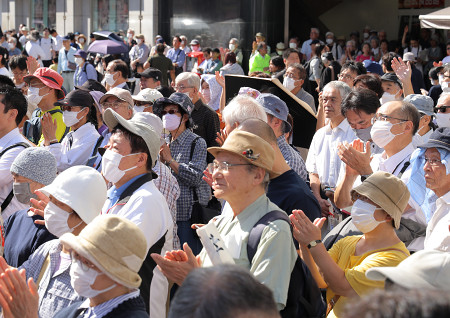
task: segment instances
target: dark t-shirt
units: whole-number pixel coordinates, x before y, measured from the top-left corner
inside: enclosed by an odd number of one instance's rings
[[[35,216],[29,217],[27,213],[28,209],[24,209],[13,214],[5,221],[4,226],[5,234],[4,257],[9,266],[18,267],[29,258],[29,257],[38,247],[46,242],[57,238],[49,232],[44,225],[38,225],[33,222],[36,220],[43,220],[43,218],[39,216]]]
[[[150,67],[158,69],[161,71],[162,75],[161,85],[167,87],[168,85],[168,76],[167,72],[174,69],[173,65],[171,60],[162,54],[158,54],[154,56],[149,58],[148,61],[150,65]]]
[[[437,103],[437,102],[442,92],[443,92],[440,84],[439,84],[431,87],[428,93],[428,96],[432,98],[436,107]]]
[[[193,132],[201,137],[206,141],[207,147],[213,147],[218,146],[217,141],[216,143],[217,134],[220,130],[220,125],[219,118],[217,114],[213,109],[206,105],[199,99],[195,104],[193,109],[191,113],[191,117],[193,121]],[[208,152],[207,159],[208,163],[212,162],[213,156]]]

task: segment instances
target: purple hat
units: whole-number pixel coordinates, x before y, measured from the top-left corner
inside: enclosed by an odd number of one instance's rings
[[[79,49],[81,50],[79,50],[73,55],[75,56],[79,56],[84,59],[88,58],[87,57],[87,53],[83,50]]]

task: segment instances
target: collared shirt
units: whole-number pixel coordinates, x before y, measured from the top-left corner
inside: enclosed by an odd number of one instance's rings
[[[121,186],[122,187],[117,188],[114,184],[107,192],[107,197],[109,201],[109,203],[108,210],[117,203],[122,193],[135,181],[139,178],[143,176],[145,174],[140,174],[131,179]]]
[[[249,73],[255,72],[257,71],[264,72],[268,74],[270,74],[270,72],[269,71],[265,71],[264,68],[268,68],[270,63],[270,55],[266,53],[264,57],[258,52],[250,59],[249,64]]]
[[[296,97],[308,104],[314,112],[315,114],[317,111],[313,96],[307,92],[302,88],[301,88],[299,92],[296,95]]]
[[[42,38],[39,40],[39,44],[43,51],[44,55],[40,57],[43,59],[41,60],[51,60],[52,58],[51,49],[52,51],[52,46],[53,44],[52,39],[48,38]]]
[[[139,60],[137,61],[143,65],[146,61],[149,55],[150,51],[149,47],[144,43],[140,44],[142,45],[137,45],[133,46],[129,52],[129,56],[131,61]]]
[[[159,69],[161,71],[162,75],[161,81],[161,85],[167,87],[168,85],[168,74],[167,76],[168,71],[170,71],[174,69],[174,67],[172,63],[172,61],[162,54],[157,54],[153,56],[148,60],[150,67]]]
[[[374,155],[372,160],[370,164],[372,168],[372,171],[385,171],[390,173],[394,175],[398,175],[402,169],[405,163],[408,162],[411,156],[415,149],[412,143],[407,145],[407,146],[397,153],[393,155],[388,158],[385,151],[383,153]]]
[[[219,59],[215,59],[217,60],[210,59],[208,65],[207,63],[207,68],[204,70],[204,74],[215,74],[215,71],[219,71],[220,69],[223,65],[222,61]]]
[[[199,136],[187,129],[169,144],[172,158],[179,163],[178,174],[173,173],[177,179],[181,191],[179,199],[177,201],[177,221],[188,221],[191,215],[193,202],[193,188],[195,188],[200,204],[205,205],[208,203],[211,192],[210,188],[202,178],[207,165],[206,159],[207,155],[206,144],[205,140],[201,137],[197,139],[191,160],[190,156],[192,142]],[[166,141],[170,143],[170,134]]]
[[[158,159],[155,165],[152,170],[158,174],[158,178],[154,179],[155,185],[165,198],[172,216],[174,224],[173,233],[173,249],[180,249],[181,245],[177,234],[176,213],[177,212],[176,207],[177,200],[180,195],[180,188],[176,179],[172,174],[170,169],[166,165],[162,164]]]
[[[139,289],[138,289],[126,294],[124,294],[119,296],[102,303],[96,306],[92,307],[89,306],[90,300],[88,299],[80,305],[79,309],[87,309],[84,313],[83,318],[101,318],[105,316],[117,307],[117,306],[126,301],[133,298],[139,297],[140,293]]]
[[[25,148],[21,146],[19,146],[9,150],[0,157],[0,204],[4,202],[4,201],[12,190],[13,179],[10,170],[12,164],[14,160]],[[18,128],[15,128],[8,133],[0,139],[0,152],[1,152],[8,147],[20,142],[24,142],[30,144],[28,140],[21,134]],[[2,210],[2,216],[4,220],[9,216],[15,212],[23,209],[27,209],[29,205],[20,203],[14,196],[4,212]]]
[[[43,57],[45,56],[45,52],[43,50],[36,41],[28,41],[25,46],[26,51],[28,54],[28,55],[33,57],[36,58],[41,66],[42,67],[43,66],[42,61]]]
[[[235,217],[233,212],[226,212],[214,222],[224,242],[237,265],[249,270],[255,277],[260,282],[272,290],[277,305],[280,310],[285,306],[287,298],[287,294],[291,273],[297,257],[289,224],[281,219],[270,223],[273,225],[266,226],[262,233],[259,245],[251,263],[247,256],[247,244],[250,231],[258,221],[268,212],[280,209],[263,194],[246,208],[239,214]],[[199,255],[202,262],[203,266],[211,266],[211,262],[204,248]]]
[[[167,58],[169,58],[172,62],[173,63],[177,63],[178,67],[183,67],[185,60],[185,51],[180,48],[179,47],[176,51],[174,48],[171,48],[167,53]]]
[[[433,215],[427,227],[425,241],[424,243],[425,249],[430,250],[430,249],[443,251],[448,253],[450,250],[450,191],[444,195],[436,200],[436,210]]]
[[[330,124],[318,130],[315,134],[311,143],[306,162],[306,167],[309,173],[313,173],[317,174],[322,185],[334,188],[336,186],[341,166],[341,160],[338,155],[337,150],[337,145],[345,141],[350,143],[357,138],[346,119],[344,119],[338,126],[332,129]]]
[[[216,112],[209,106],[204,104],[200,98],[194,105],[191,115],[194,124],[193,127],[193,132],[204,139],[206,142],[207,147],[211,147],[218,146],[217,141],[216,143],[217,134],[220,130],[220,123],[219,118]],[[212,156],[208,156],[208,162],[212,161]]]
[[[277,138],[277,143],[280,150],[286,162],[290,167],[293,171],[294,170],[306,183],[308,174],[306,168],[305,163],[300,154],[291,147],[287,142],[285,138],[284,134]]]
[[[56,157],[58,172],[62,172],[68,168],[77,165],[85,165],[88,160],[97,141],[100,136],[92,123],[86,123],[75,131],[68,133],[64,138],[61,143],[55,143],[45,147]]]
[[[50,263],[46,271],[42,277],[41,281],[38,287],[39,301],[39,317],[52,317],[60,310],[67,307],[76,302],[85,299],[76,293],[71,285],[70,268],[70,263],[61,263],[60,267],[62,246],[57,238],[42,245],[41,245],[19,269],[26,269],[26,275],[28,280],[31,276],[36,283],[46,258],[50,254]]]
[[[67,52],[67,55],[64,47],[61,48],[59,52],[58,61],[58,73],[60,73],[64,71],[75,71],[71,69],[70,69],[68,65],[68,62],[75,63],[75,58],[74,54],[75,54],[77,50],[73,47],[71,46]]]
[[[311,50],[311,45],[312,39],[307,39],[309,40],[304,41],[302,45],[301,51],[300,52],[305,55],[306,55],[306,61],[308,61],[310,60],[312,51]],[[322,45],[324,44],[323,41],[319,40],[320,44]]]

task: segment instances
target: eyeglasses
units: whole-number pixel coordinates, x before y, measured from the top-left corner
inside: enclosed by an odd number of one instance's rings
[[[445,113],[447,108],[450,108],[450,106],[438,106],[440,107],[435,107],[434,109],[436,113]]]
[[[428,163],[432,166],[437,167],[441,165],[442,163],[443,162],[439,159],[431,159],[424,156],[420,158],[425,161],[425,164]]]
[[[209,163],[207,167],[209,173],[213,174],[215,170],[218,170],[220,172],[228,172],[229,168],[235,166],[239,166],[252,165],[250,164],[231,164],[226,162],[222,162],[214,161],[213,163]]]
[[[341,79],[352,80],[352,82],[355,78],[349,75],[345,74],[346,75],[340,74],[339,73],[339,78]]]
[[[180,111],[178,110],[171,109],[167,111],[162,110],[164,111],[161,111],[161,116],[163,116],[167,114],[171,114],[180,113]]]
[[[82,108],[85,106],[73,106],[64,105],[60,106],[60,107],[62,111],[67,111],[71,112],[74,111],[78,111],[74,108],[77,107]]]
[[[118,101],[114,102],[105,102],[101,103],[101,106],[103,110],[110,108],[114,110],[116,110],[120,107],[125,107],[127,106],[124,102]]]
[[[15,72],[10,72],[15,76],[22,75],[26,75],[27,73],[26,69],[25,71]]]
[[[84,258],[84,257],[82,258],[79,254],[74,251],[72,251],[71,253],[72,263],[74,260],[78,260],[80,262],[81,268],[85,271],[87,271],[89,268],[96,269],[96,266],[89,261]]]
[[[192,87],[180,85],[176,86],[174,86],[174,89],[177,91],[182,91],[189,88],[194,88]]]
[[[296,80],[297,80],[294,74],[292,73],[285,73],[284,77],[288,77],[293,79]]]
[[[394,119],[399,120],[403,122],[409,121],[406,119],[402,119],[381,114],[376,114],[371,120],[372,126],[377,120],[380,121],[389,121],[390,119]]]
[[[149,107],[153,106],[154,103],[153,102],[141,101],[136,101],[135,104],[137,106],[144,106]]]

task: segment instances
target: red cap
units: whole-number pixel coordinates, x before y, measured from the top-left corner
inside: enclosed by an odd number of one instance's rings
[[[47,68],[41,67],[43,68],[38,68],[34,73],[33,75],[28,75],[23,78],[28,85],[32,78],[36,78],[40,80],[43,84],[53,89],[59,90],[58,99],[64,98],[65,94],[63,90],[62,89],[62,85],[64,80],[62,76],[55,71],[48,68]]]

